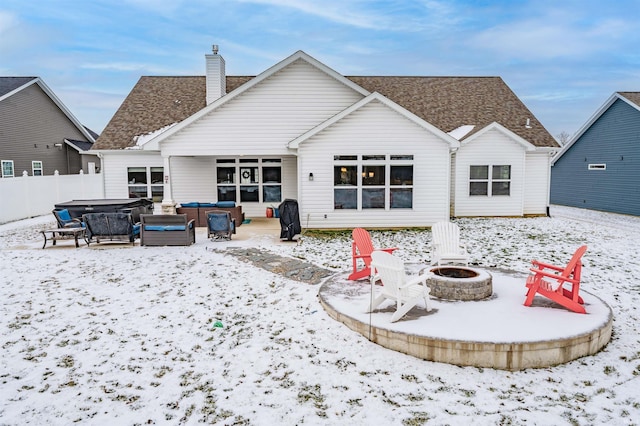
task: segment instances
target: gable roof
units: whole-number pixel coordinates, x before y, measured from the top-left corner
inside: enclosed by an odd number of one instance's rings
[[[489,125],[484,127],[477,131],[472,133],[470,137],[464,139],[463,144],[467,144],[480,137],[484,134],[492,130],[498,130],[498,131],[508,135],[517,143],[521,145],[526,151],[531,151],[535,150],[535,146],[525,139],[514,133],[497,122],[494,122]]]
[[[157,139],[153,138],[148,140],[154,140],[155,144],[163,140],[201,118],[217,108],[257,85],[268,78],[295,62],[301,60],[309,64],[348,87],[364,96],[370,94],[366,90],[346,78],[325,65],[301,51],[298,51],[263,72],[257,76],[249,80],[243,85],[232,90],[227,94],[215,100],[197,112],[186,119],[180,122],[175,126],[168,127],[165,131],[159,133]]]
[[[95,133],[84,127],[64,104],[60,100],[55,94],[44,82],[40,77],[0,77],[0,102],[8,98],[18,92],[33,84],[37,84],[62,112],[90,142],[95,142]]]
[[[186,119],[206,107],[206,80],[204,76],[164,77],[143,76],[138,81],[109,122],[94,145],[92,149],[122,149],[136,145],[135,137],[146,134]],[[231,91],[253,78],[249,76],[228,77],[226,79],[227,90]]]
[[[378,92],[445,132],[449,132],[464,125],[473,125],[474,129],[465,135],[462,141],[495,121],[537,147],[558,147],[557,142],[523,103],[511,90],[500,77],[347,77],[368,90]]]
[[[640,92],[614,92],[605,102],[589,119],[571,138],[553,158],[551,164],[553,166],[587,130],[610,108],[612,104],[619,100],[623,101],[639,111],[640,111]]]
[[[136,137],[187,119],[189,120],[167,131],[167,135],[176,131],[228,100],[240,92],[233,92],[244,84],[254,85],[296,60],[302,58],[365,96],[377,92],[426,122],[446,133],[464,125],[473,125],[474,129],[461,139],[467,138],[495,121],[535,146],[546,147],[559,147],[556,141],[522,102],[499,77],[344,77],[303,52],[299,51],[255,77],[226,77],[228,94],[207,106],[206,101],[205,77],[141,77],[91,149],[122,149],[134,146]],[[250,86],[244,86],[241,90],[245,90]]]
[[[435,134],[448,143],[450,147],[460,147],[459,141],[412,113],[401,107],[389,99],[378,93],[374,92],[348,108],[335,115],[329,119],[291,141],[288,145],[291,148],[298,148],[300,144],[309,139],[309,138],[325,129],[352,113],[360,109],[364,106],[374,101],[380,102],[399,114],[412,121],[421,127]]]

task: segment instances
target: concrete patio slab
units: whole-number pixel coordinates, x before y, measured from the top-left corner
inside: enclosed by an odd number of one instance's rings
[[[371,286],[367,280],[354,282],[347,280],[348,273],[338,274],[324,282],[319,289],[319,301],[331,317],[383,347],[428,360],[464,366],[472,366],[510,370],[547,367],[568,362],[600,351],[611,339],[613,316],[610,306],[594,295],[582,290],[587,314],[573,313],[547,299],[537,296],[531,308],[523,306],[526,290],[525,285],[526,275],[501,270],[489,270],[493,278],[493,296],[481,301],[448,301],[432,298],[433,311],[426,312],[420,304],[399,321],[391,324],[390,319],[396,305],[389,300],[371,314],[365,313],[371,294]],[[426,265],[406,265],[410,273],[417,273]]]

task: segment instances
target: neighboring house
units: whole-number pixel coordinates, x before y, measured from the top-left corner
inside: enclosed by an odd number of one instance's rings
[[[237,201],[249,216],[264,216],[266,208],[289,198],[298,199],[302,227],[320,228],[429,226],[453,216],[517,216],[546,214],[550,182],[549,169],[551,155],[559,148],[554,139],[499,77],[345,77],[300,50],[255,77],[226,77],[225,61],[215,52],[206,56],[206,77],[141,77],[92,148],[102,156],[106,197],[121,198],[130,194],[155,197],[168,212],[179,202]]]
[[[85,173],[94,170],[100,162],[96,155],[80,155],[89,150],[98,136],[82,125],[78,121],[39,77],[0,77],[0,144],[1,178],[21,176],[25,170],[29,176],[52,175],[56,170],[61,174],[78,174],[82,169]]]
[[[552,160],[552,168],[551,203],[568,206],[640,216],[640,92],[618,92],[613,94],[597,112],[578,131]]]

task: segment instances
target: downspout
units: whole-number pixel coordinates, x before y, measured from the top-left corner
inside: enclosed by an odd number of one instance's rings
[[[459,147],[450,148],[450,154],[448,170],[449,170],[448,188],[449,206],[449,218],[455,217],[455,176],[457,172],[455,168],[455,164],[454,159],[457,151]]]
[[[106,189],[104,172],[103,161],[103,155],[99,150],[96,154],[100,161],[100,170],[102,185],[102,198],[106,198],[106,192],[105,187]]]
[[[65,143],[63,143],[64,148],[65,152],[66,161],[67,165],[67,174],[71,174],[69,156],[68,145]]]
[[[547,193],[547,202],[546,213],[547,217],[550,217],[550,198],[551,182],[551,178],[552,174],[551,171],[551,167],[553,167],[552,162],[553,157],[557,154],[558,150],[551,150],[547,153],[549,154],[548,159],[548,170]]]

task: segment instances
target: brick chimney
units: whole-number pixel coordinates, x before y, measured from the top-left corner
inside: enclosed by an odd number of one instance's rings
[[[206,103],[208,105],[226,94],[226,83],[225,62],[222,56],[218,55],[218,45],[212,45],[212,54],[205,54],[206,62]]]

